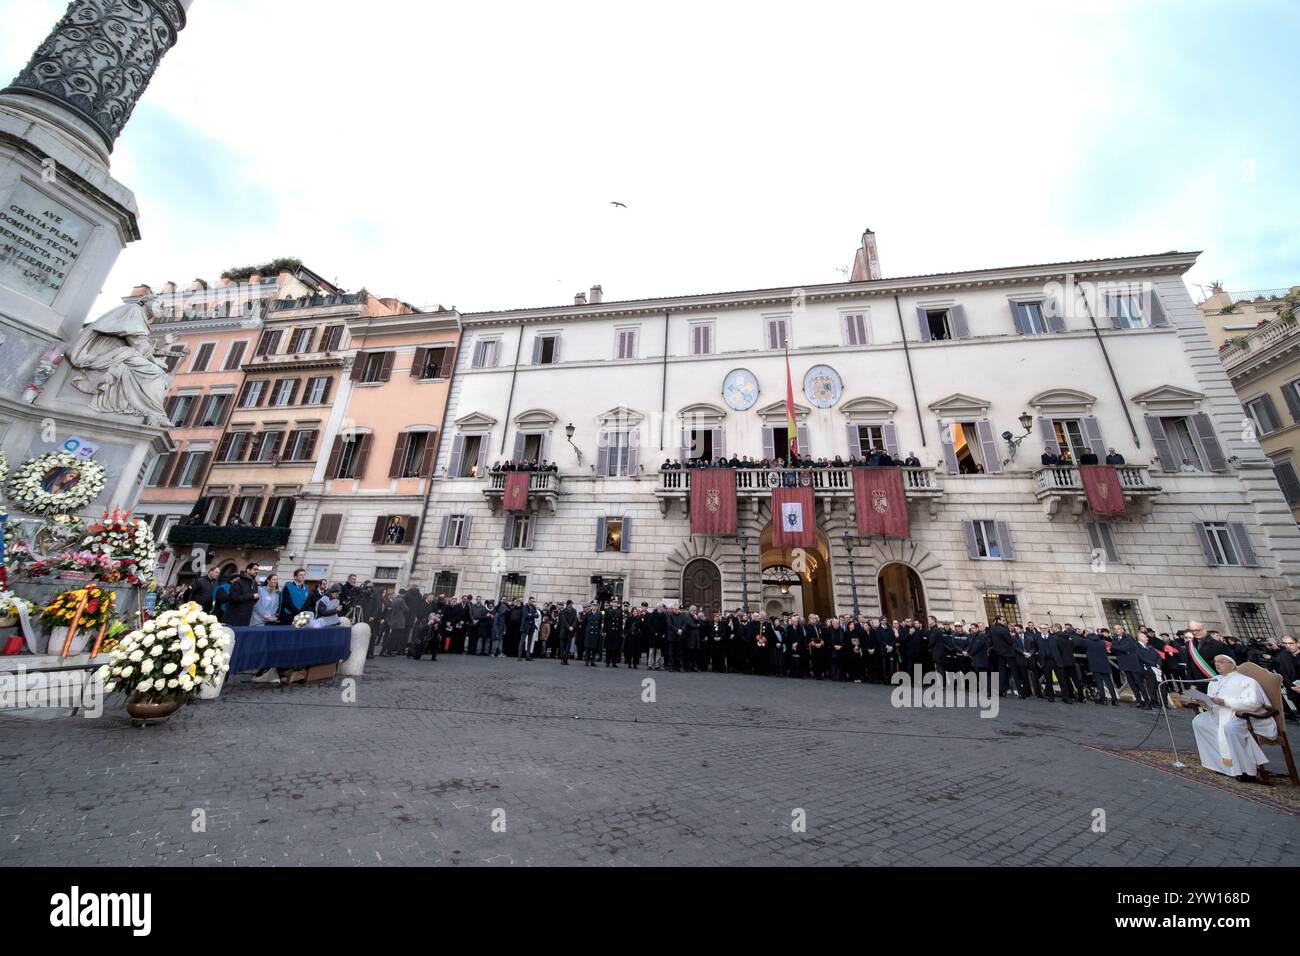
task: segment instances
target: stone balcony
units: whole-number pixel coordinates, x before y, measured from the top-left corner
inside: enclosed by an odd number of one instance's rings
[[[853,499],[853,468],[781,469],[735,469],[738,501],[749,500],[756,513],[762,502],[770,498],[772,489],[785,485],[811,486],[816,496],[825,500],[828,506],[834,499]],[[659,488],[656,492],[662,514],[667,515],[672,502],[678,500],[683,514],[689,514],[689,499],[693,469],[659,471]],[[943,492],[933,468],[901,468],[905,495],[908,501],[929,500],[932,515]]]
[[[560,475],[555,472],[531,472],[529,478],[528,509],[534,513],[545,507],[551,515],[555,515],[560,483]],[[489,473],[488,485],[483,489],[483,493],[493,513],[499,512],[504,495],[507,473]]]
[[[1033,472],[1034,494],[1049,517],[1058,513],[1063,505],[1067,506],[1070,514],[1077,517],[1082,513],[1087,502],[1081,474],[1077,466],[1043,467]],[[1161,487],[1153,481],[1148,467],[1123,465],[1115,468],[1127,503],[1141,514],[1150,514],[1154,497],[1161,492]]]
[[[277,526],[188,524],[173,526],[168,533],[168,543],[174,547],[186,545],[234,546],[248,548],[280,548],[287,544],[291,528]]]
[[[1242,372],[1246,366],[1252,367],[1273,360],[1284,353],[1290,353],[1300,346],[1300,319],[1289,312],[1273,319],[1224,346],[1219,352],[1220,360],[1230,375]]]

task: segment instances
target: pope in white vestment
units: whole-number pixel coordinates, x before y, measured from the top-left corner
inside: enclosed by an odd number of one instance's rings
[[[1229,776],[1256,775],[1260,765],[1267,762],[1267,757],[1251,735],[1248,720],[1237,715],[1241,713],[1251,714],[1268,711],[1270,704],[1264,690],[1257,681],[1236,671],[1235,661],[1225,656],[1215,657],[1214,666],[1221,676],[1209,682],[1206,693],[1214,705],[1193,719],[1193,727],[1201,761],[1206,768]],[[1277,732],[1274,718],[1252,717],[1251,721],[1262,736],[1271,737]]]

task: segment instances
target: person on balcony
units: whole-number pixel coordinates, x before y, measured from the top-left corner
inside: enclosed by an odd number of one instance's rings
[[[1099,465],[1099,458],[1090,448],[1081,455],[1079,462],[1080,465],[1088,466],[1089,465]]]
[[[1108,453],[1105,459],[1105,464],[1113,466],[1125,465],[1125,459],[1123,455],[1117,452],[1114,447],[1108,448]]]
[[[1049,450],[1044,450],[1041,456],[1041,464],[1045,467],[1057,467],[1060,463],[1060,458],[1057,454],[1053,453]]]

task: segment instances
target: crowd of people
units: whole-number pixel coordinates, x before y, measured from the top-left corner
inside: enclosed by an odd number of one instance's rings
[[[549,472],[554,473],[558,472],[558,464],[544,459],[535,458],[530,460],[526,459],[501,461],[494,462],[488,470],[494,474],[517,471],[536,472]]]
[[[825,457],[813,459],[792,454],[787,457],[754,459],[750,456],[711,459],[707,458],[666,459],[660,467],[660,471],[718,468],[755,469],[823,469],[869,467],[922,467],[919,459],[912,451],[904,458],[897,458],[880,449],[874,449],[863,458],[851,455],[847,460],[838,455],[831,459]]]
[[[1293,634],[1276,639],[1238,639],[1192,621],[1184,631],[1158,633],[1150,627],[1089,627],[1067,623],[1017,625],[999,616],[988,624],[859,616],[773,615],[736,609],[705,614],[700,608],[618,602],[605,593],[595,602],[540,603],[534,598],[496,601],[478,596],[447,597],[410,587],[391,595],[352,574],[343,582],[310,584],[300,567],[283,586],[275,573],[258,580],[254,564],[230,582],[223,581],[215,568],[163,602],[173,606],[193,599],[231,626],[285,626],[307,611],[315,624],[368,622],[372,631],[370,655],[437,659],[439,653],[577,662],[593,667],[750,674],[842,682],[888,684],[897,672],[997,674],[999,694],[1026,699],[1119,706],[1119,690],[1128,687],[1139,710],[1158,707],[1173,683],[1205,680],[1194,658],[1210,661],[1223,655],[1239,664],[1250,661],[1280,674],[1287,692],[1287,718],[1294,721],[1300,709],[1300,648]]]

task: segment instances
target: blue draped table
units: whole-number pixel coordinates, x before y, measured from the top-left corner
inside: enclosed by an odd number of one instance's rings
[[[230,668],[231,674],[267,668],[297,668],[320,664],[337,662],[347,658],[351,650],[351,630],[348,626],[312,628],[265,626],[263,627],[234,627],[235,642]]]

